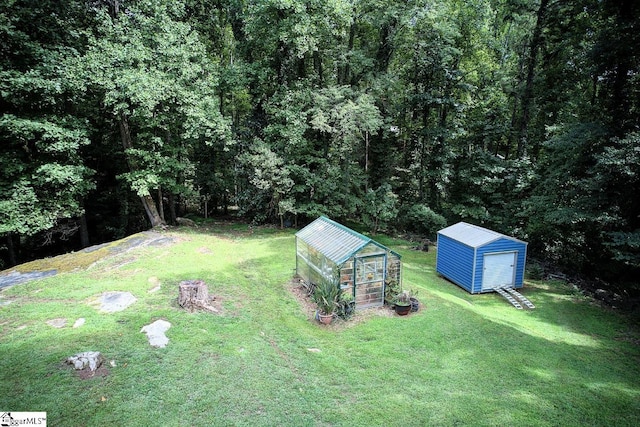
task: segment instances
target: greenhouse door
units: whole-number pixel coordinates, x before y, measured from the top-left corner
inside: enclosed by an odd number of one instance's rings
[[[372,255],[374,256],[358,257],[355,260],[355,295],[356,309],[365,308],[375,306],[382,306],[384,302],[385,259],[385,255]]]
[[[492,290],[497,287],[513,286],[515,279],[516,252],[506,252],[506,253],[484,254],[484,268],[482,282],[482,291]]]

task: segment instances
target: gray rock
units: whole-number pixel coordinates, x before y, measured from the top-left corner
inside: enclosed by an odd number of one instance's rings
[[[22,273],[16,271],[12,271],[6,274],[0,275],[0,289],[2,288],[11,286],[46,277],[52,276],[57,274],[57,270],[49,270],[45,271],[37,271]]]
[[[67,323],[67,319],[63,318],[55,318],[57,319],[52,319],[47,321],[46,323],[50,326],[54,327],[55,328],[63,328],[65,327]]]
[[[137,299],[129,292],[123,292],[115,291],[113,292],[105,292],[100,299],[101,304],[100,309],[105,312],[111,313],[120,311],[124,310],[137,301]]]
[[[177,217],[176,220],[177,224],[181,226],[196,227],[197,227],[197,225],[194,221],[187,218],[185,218]]]

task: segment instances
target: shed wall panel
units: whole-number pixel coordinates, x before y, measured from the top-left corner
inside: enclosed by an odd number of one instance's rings
[[[472,293],[474,276],[473,266],[474,264],[474,249],[446,236],[438,234],[436,269],[438,273]]]

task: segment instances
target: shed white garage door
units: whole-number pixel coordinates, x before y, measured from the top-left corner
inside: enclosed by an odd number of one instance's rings
[[[498,287],[513,286],[515,282],[515,274],[516,252],[506,252],[508,253],[485,254],[484,257],[484,265],[482,287],[482,291],[487,291]]]

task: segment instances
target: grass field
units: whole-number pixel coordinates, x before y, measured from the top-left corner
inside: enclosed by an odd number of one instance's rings
[[[0,411],[46,411],[50,426],[165,425],[212,426],[425,426],[429,425],[632,426],[640,425],[640,332],[636,318],[600,307],[563,282],[527,282],[523,293],[536,304],[536,310],[517,310],[495,294],[471,295],[434,274],[435,252],[412,251],[410,242],[378,236],[379,240],[403,255],[404,286],[418,290],[423,309],[403,318],[385,309],[362,311],[352,320],[325,327],[314,321],[294,293],[295,244],[294,231],[213,223],[197,229],[180,228],[165,233],[175,240],[171,245],[133,249],[79,269],[5,289],[0,294]],[[191,279],[204,279],[222,307],[221,314],[184,312],[176,304],[178,282]],[[82,379],[63,361],[73,354],[91,350],[99,351],[106,357],[105,369],[92,378]],[[92,304],[104,291],[130,291],[138,301],[123,312],[102,313]],[[167,348],[152,348],[140,328],[160,318],[170,322]],[[57,329],[45,323],[53,318],[67,318],[67,326]],[[71,327],[77,318],[87,319],[83,327]],[[156,282],[162,283],[159,292],[149,292]]]

